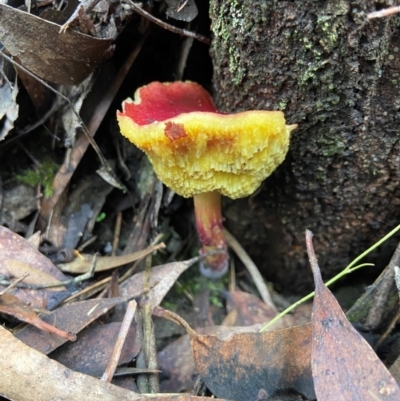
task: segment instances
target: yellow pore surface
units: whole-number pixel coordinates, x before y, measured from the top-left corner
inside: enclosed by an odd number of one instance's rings
[[[137,125],[133,120],[122,113],[118,113],[118,120],[121,132],[128,139],[147,154],[160,180],[181,196],[190,197],[196,194],[217,190],[222,194],[234,199],[247,196],[253,193],[265,178],[270,175],[285,158],[289,146],[290,132],[297,126],[286,126],[283,113],[279,111],[248,111],[235,114],[227,115],[205,112],[195,112],[185,113],[171,119],[146,125]],[[171,137],[168,133],[170,128],[179,135]]]

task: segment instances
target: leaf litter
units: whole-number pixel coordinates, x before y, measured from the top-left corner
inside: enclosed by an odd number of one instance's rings
[[[400,388],[392,376],[377,356],[375,352],[360,334],[350,324],[330,290],[324,285],[312,244],[312,233],[307,230],[306,235],[307,250],[315,282],[315,296],[312,317],[312,368],[315,390],[318,399],[326,401],[355,400],[400,400]]]
[[[32,10],[31,14],[0,4],[0,13],[7,16],[0,30],[0,38],[8,52],[19,59],[12,60],[21,79],[6,96],[4,113],[11,115],[3,135],[8,140],[16,130],[25,135],[45,123],[57,134],[51,137],[69,147],[61,166],[44,189],[42,177],[27,195],[13,195],[21,188],[17,185],[0,192],[0,222],[12,229],[0,226],[0,276],[1,281],[0,310],[6,329],[0,327],[2,350],[0,354],[1,381],[0,393],[10,399],[32,399],[31,388],[38,388],[35,399],[112,399],[201,400],[205,397],[177,393],[190,390],[197,374],[213,395],[233,400],[279,400],[346,399],[350,387],[353,399],[395,399],[399,388],[373,351],[351,326],[316,273],[316,294],[311,325],[306,312],[286,316],[265,332],[259,333],[260,328],[277,315],[276,296],[270,295],[256,266],[234,238],[230,238],[230,246],[250,271],[264,302],[254,295],[237,289],[225,294],[228,311],[217,318],[215,311],[222,309],[202,304],[202,319],[192,317],[200,314],[197,304],[187,315],[209,327],[195,327],[195,331],[183,323],[189,334],[158,348],[159,367],[166,379],[160,386],[173,394],[141,394],[133,385],[145,378],[157,379],[158,370],[146,366],[146,360],[154,357],[155,347],[149,339],[152,327],[142,329],[138,321],[122,324],[128,302],[138,301],[138,311],[146,317],[153,307],[156,314],[165,314],[158,307],[181,279],[200,259],[184,249],[185,244],[192,246],[190,236],[184,241],[178,236],[178,247],[169,220],[182,200],[165,195],[151,173],[147,177],[145,164],[138,153],[125,147],[120,138],[113,141],[116,157],[104,147],[100,148],[93,138],[130,69],[135,64],[152,29],[145,18],[169,30],[207,43],[209,38],[171,26],[134,3],[121,2],[115,10],[108,4],[70,1],[65,9]],[[136,35],[125,61],[116,68],[104,60],[113,53],[112,43],[134,11],[140,15],[142,34]],[[352,322],[378,322],[374,327],[381,327],[390,306],[396,305],[397,297],[383,289],[383,303],[374,302],[367,291],[368,302],[380,310],[376,311],[361,298],[363,319],[353,312]],[[41,116],[21,129],[15,117],[18,109],[17,92],[22,84]],[[199,11],[195,1],[167,1],[163,13],[178,20],[191,21]],[[74,173],[88,164],[86,155],[89,144],[97,151],[96,166],[91,165],[104,179],[102,188],[95,191],[94,179],[79,180]],[[109,184],[118,187],[117,176],[113,172],[115,166],[132,178],[129,194],[115,194]],[[119,374],[128,375],[130,392],[88,376],[111,378]],[[54,89],[31,73],[57,84],[75,84],[69,88],[57,88],[65,96],[54,102]],[[29,236],[37,226],[43,231],[35,237],[39,250],[15,232]],[[127,216],[121,225],[110,229],[117,214],[108,210],[109,201],[118,213]],[[78,85],[102,63],[94,75],[91,92]],[[58,138],[56,121],[63,121],[66,133],[63,142]],[[38,155],[25,148],[26,157],[34,164]],[[155,240],[161,227],[166,248]],[[49,37],[50,51],[38,37],[43,34]],[[38,85],[48,90],[43,99],[38,97]],[[77,342],[68,342],[68,333],[77,333]],[[17,206],[17,198],[29,198],[25,205]],[[72,260],[60,262],[58,255],[70,255]],[[180,65],[185,64],[188,56],[182,49]],[[49,55],[55,56],[53,64],[42,63]],[[391,265],[388,269],[387,286],[393,278]],[[144,367],[139,367],[140,352],[144,353]],[[85,275],[80,279],[70,278],[70,274]],[[105,222],[99,218],[105,208]],[[30,324],[17,326],[16,320]],[[167,326],[157,321],[162,331]],[[221,326],[215,325],[214,320],[223,322]],[[99,249],[103,254],[94,258]]]

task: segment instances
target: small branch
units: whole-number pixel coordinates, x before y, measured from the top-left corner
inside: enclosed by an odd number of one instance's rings
[[[252,278],[254,283],[257,288],[264,303],[269,306],[274,310],[276,310],[276,307],[269,292],[268,288],[265,283],[263,278],[254,262],[236,239],[228,230],[224,229],[224,233],[228,244],[233,250],[245,266],[249,272]]]
[[[117,340],[114,347],[113,352],[106,370],[100,379],[103,381],[111,382],[115,371],[118,365],[123,346],[136,311],[137,302],[133,300],[128,303],[125,315],[121,325]]]
[[[307,256],[308,254],[310,264],[313,272],[319,270],[319,267],[316,255],[314,250],[312,241],[313,235],[313,234],[310,230],[306,230],[305,235],[305,239],[307,251]]]
[[[137,4],[130,0],[128,0],[129,3],[136,12],[149,20],[165,29],[178,34],[189,37],[193,38],[199,41],[209,45],[211,43],[209,38],[187,30],[176,27],[158,19],[143,9]]]
[[[5,285],[9,285],[6,288],[1,291],[0,292],[0,296],[11,291],[13,289],[18,286],[18,284],[22,281],[27,277],[29,276],[28,272],[21,277],[16,279],[14,282]]]
[[[108,162],[102,153],[99,147],[90,133],[78,112],[75,108],[70,99],[55,89],[30,71],[21,64],[16,62],[13,58],[8,56],[0,49],[0,55],[16,67],[20,69],[30,76],[35,79],[48,89],[67,102],[71,110],[78,120],[81,126],[87,140],[89,142],[96,153],[103,167],[115,180],[118,185],[117,187],[122,190],[127,191],[126,187],[120,182],[113,171]]]
[[[377,11],[369,13],[367,16],[368,19],[380,18],[389,16],[394,14],[400,12],[400,6],[393,6],[395,7],[391,7]]]

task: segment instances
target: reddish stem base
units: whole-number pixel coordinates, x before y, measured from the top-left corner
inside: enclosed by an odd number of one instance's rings
[[[194,205],[195,209],[196,223],[199,239],[202,245],[199,253],[204,254],[214,251],[223,251],[206,257],[204,261],[200,266],[201,273],[207,277],[212,278],[218,278],[224,275],[228,269],[229,263],[229,257],[227,251],[227,246],[225,237],[223,231],[221,208],[221,195],[216,191],[199,194],[194,196]]]

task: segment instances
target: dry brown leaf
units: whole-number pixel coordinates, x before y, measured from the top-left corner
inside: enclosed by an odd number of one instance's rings
[[[14,121],[18,118],[19,106],[16,100],[18,93],[18,86],[16,80],[12,88],[9,82],[7,82],[0,86],[0,120],[2,120],[4,116],[5,118],[0,129],[0,140],[3,140],[7,135],[14,127]]]
[[[30,274],[24,281],[24,283],[46,284],[50,282],[64,281],[68,278],[55,267],[53,263],[36,249],[26,240],[17,234],[0,225],[0,275],[9,278],[17,278],[21,277],[26,273]],[[49,289],[33,290],[21,288],[17,288],[13,290],[13,295],[17,296],[20,300],[36,309],[52,309],[64,299],[70,295],[70,291],[65,291],[62,286],[61,289]],[[0,285],[0,292],[4,287]]]
[[[276,331],[259,333],[246,333],[233,335],[230,339],[221,339],[214,335],[197,335],[191,339],[196,368],[206,385],[216,396],[241,401],[256,400],[259,389],[264,389],[271,397],[284,390],[292,389],[305,396],[312,399],[314,394],[311,372],[310,356],[311,352],[310,340],[311,336],[311,325],[304,325]]]
[[[159,367],[166,379],[161,381],[160,385],[162,392],[178,392],[189,391],[193,386],[195,382],[196,372],[189,335],[184,335],[179,338],[165,347],[157,356]],[[241,327],[211,326],[195,329],[198,333],[210,335],[215,335],[221,338],[230,337],[234,334],[241,333],[257,333],[263,325],[259,324],[253,326]]]
[[[333,295],[323,282],[315,254],[312,245],[312,233],[307,230],[306,235],[307,250],[315,282],[315,294],[312,318],[312,369],[316,394],[318,399],[322,401],[391,401],[400,400],[400,388],[389,372],[379,359],[374,351],[364,339],[353,327],[348,321],[340,306]]]
[[[104,373],[108,363],[121,326],[121,322],[115,322],[110,324],[91,326],[84,330],[80,333],[76,342],[72,343],[68,343],[51,354],[51,358],[61,363],[65,366],[75,371],[87,374],[92,376],[99,377]],[[133,360],[141,348],[141,344],[136,335],[136,323],[132,323],[125,341],[119,361],[119,365],[127,363]]]
[[[10,294],[5,293],[0,296],[0,312],[14,317],[19,320],[34,326],[42,331],[49,333],[53,333],[61,338],[66,339],[71,341],[75,341],[76,335],[71,332],[67,332],[60,329],[46,322],[39,318],[39,317],[33,309],[19,300],[18,298]]]
[[[58,327],[69,332],[78,333],[92,322],[118,304],[122,302],[122,298],[109,298],[107,299],[94,299],[70,304],[63,306],[52,312],[47,313],[41,316],[41,319],[50,324],[57,324]],[[48,354],[66,342],[66,340],[50,333],[47,333],[30,326],[26,326],[14,335],[26,344],[43,353]]]
[[[0,40],[11,55],[20,60],[21,64],[29,70],[44,80],[65,85],[75,85],[79,83],[86,77],[105,59],[110,56],[110,49],[113,39],[103,39],[95,38],[70,30],[60,35],[60,26],[33,15],[0,3],[0,16],[1,20],[0,31]]]
[[[164,242],[156,245],[147,247],[146,249],[128,254],[119,256],[101,256],[97,257],[95,272],[104,271],[118,267],[127,264],[131,263],[137,260],[142,259],[157,250],[165,248]],[[89,271],[91,267],[93,259],[93,255],[83,254],[75,258],[72,262],[68,263],[58,264],[58,267],[64,272],[74,274],[81,274]]]
[[[78,400],[91,401],[105,400],[110,401],[143,401],[147,400],[158,401],[207,401],[211,399],[204,397],[196,397],[184,394],[139,394],[125,390],[111,384],[80,373],[74,372],[64,366],[29,347],[17,339],[9,332],[0,326],[0,342],[1,346],[0,359],[0,395],[15,401],[32,401],[33,397],[35,401],[74,401]]]
[[[188,335],[184,335],[179,338],[168,345],[161,351],[157,355],[157,359],[159,368],[162,372],[164,378],[160,383],[160,388],[162,392],[178,392],[189,391],[193,388],[194,382],[195,369],[192,352],[190,344],[190,339]]]
[[[148,282],[148,290],[147,299],[152,308],[159,305],[165,296],[181,274],[190,267],[199,261],[202,257],[197,257],[181,262],[174,262],[152,268]],[[142,295],[147,289],[145,284],[147,272],[141,272],[128,279],[120,285],[120,295],[126,298],[133,298]]]
[[[56,279],[51,275],[36,268],[29,264],[19,260],[12,259],[8,259],[3,261],[3,271],[5,271],[8,277],[21,277],[27,274],[27,277],[21,282],[28,284],[36,285],[51,284],[56,284],[61,282]],[[65,291],[65,286],[60,286],[52,289],[54,291]]]
[[[263,301],[254,295],[240,291],[233,291],[226,294],[227,302],[227,309],[229,313],[222,324],[228,326],[248,326],[260,323],[268,323],[272,318],[276,316],[276,310],[270,306],[266,305]],[[290,327],[294,325],[293,317],[291,315],[287,315],[278,321],[267,330],[270,331]]]
[[[311,370],[311,324],[276,331],[259,333],[245,332],[251,330],[252,326],[242,328],[221,326],[214,327],[213,334],[198,334],[181,318],[177,315],[161,308],[155,308],[153,312],[156,316],[165,317],[182,325],[187,331],[190,337],[195,364],[198,373],[206,385],[216,396],[238,401],[256,400],[259,390],[263,389],[269,396],[274,396],[286,391],[303,395],[311,399],[315,398]]]

